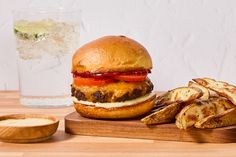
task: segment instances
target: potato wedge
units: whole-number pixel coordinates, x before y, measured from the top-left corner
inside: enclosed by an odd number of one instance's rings
[[[216,108],[216,114],[220,114],[226,111],[227,110],[234,108],[235,106],[232,102],[227,99],[223,97],[219,97],[217,98],[211,98],[212,100],[211,102],[215,104]]]
[[[176,126],[181,129],[186,129],[191,127],[200,119],[202,119],[210,115],[215,115],[216,109],[215,110],[215,105],[212,103],[207,103],[204,101],[202,101],[198,100],[186,106],[181,110],[179,114],[176,115]]]
[[[201,97],[203,94],[203,93],[199,88],[189,87],[181,87],[169,91],[160,96],[157,97],[156,106],[160,106],[167,105],[175,103],[179,103],[192,101],[196,99]]]
[[[212,115],[205,118],[195,123],[195,127],[198,128],[203,128],[201,129],[208,128],[214,128],[223,127],[227,126],[236,125],[236,107],[235,106],[234,108],[227,110],[217,115]]]
[[[191,127],[195,125],[195,123],[207,117],[212,115],[216,115],[234,107],[234,105],[228,100],[224,98],[219,98],[221,97],[217,98],[211,98],[208,100],[203,101],[199,100],[197,100],[190,104],[184,107],[176,117],[176,126],[181,129],[186,129]]]
[[[161,107],[155,112],[147,116],[142,119],[141,118],[141,123],[142,122],[147,125],[156,124],[169,123],[174,121],[175,119],[176,113],[177,115],[178,111],[179,113],[182,107],[182,104],[176,103],[172,103],[174,104],[171,104],[167,106]]]
[[[200,85],[191,81],[189,81],[188,86],[188,87],[192,87],[199,88],[201,91],[202,89],[203,95],[198,99],[203,100],[208,100],[210,96],[210,93],[208,89],[203,86]]]
[[[231,101],[235,106],[236,104],[236,87],[225,82],[219,81],[213,80],[215,79],[205,78],[199,78],[195,79],[192,79],[196,82],[201,85],[214,91],[221,96],[225,97]]]

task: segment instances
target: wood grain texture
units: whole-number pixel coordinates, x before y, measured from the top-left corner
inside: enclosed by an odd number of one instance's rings
[[[40,142],[48,139],[55,133],[57,129],[59,124],[59,120],[56,117],[48,115],[42,114],[10,114],[12,115],[0,116],[0,120],[15,119],[35,118],[39,118],[50,119],[52,122],[48,124],[38,125],[36,127],[35,123],[34,126],[8,126],[0,125],[0,140],[5,141],[3,142],[22,143],[29,143]]]
[[[148,127],[142,123],[138,120],[125,120],[119,121],[109,120],[98,120],[85,118],[80,116],[77,112],[73,112],[65,117],[65,131],[72,134],[86,135],[99,136],[122,137],[131,138],[152,139],[159,140],[176,141],[203,142],[219,143],[236,142],[236,126],[227,127],[214,129],[197,129],[195,128],[187,130],[181,130],[177,128],[175,124],[169,124],[155,125]]]
[[[126,156],[131,157],[146,156],[150,156],[157,157],[155,156],[174,157],[172,156],[181,157],[187,156],[190,157],[208,156],[221,157],[235,157],[236,153],[236,143],[215,144],[205,143],[181,142],[152,140],[140,139],[118,138],[100,137],[90,136],[72,135],[64,133],[64,116],[74,111],[73,107],[60,108],[52,109],[47,109],[27,108],[20,105],[18,99],[18,92],[13,91],[11,92],[7,92],[3,91],[5,92],[0,92],[0,115],[12,114],[19,113],[41,113],[53,115],[57,116],[60,120],[59,127],[57,131],[50,140],[41,143],[27,144],[20,144],[6,143],[0,142],[0,157],[62,157],[72,157],[83,156],[90,157],[94,156],[99,157],[109,157]]]

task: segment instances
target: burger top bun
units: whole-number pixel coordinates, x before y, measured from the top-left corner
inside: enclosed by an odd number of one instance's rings
[[[86,44],[77,50],[73,57],[72,64],[72,72],[77,72],[79,73],[88,71],[91,72],[102,72],[123,71],[137,70],[152,69],[152,63],[150,55],[144,47],[136,41],[131,39],[124,36],[106,36],[93,41]]]

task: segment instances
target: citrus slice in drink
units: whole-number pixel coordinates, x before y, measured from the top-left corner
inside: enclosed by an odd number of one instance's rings
[[[24,40],[41,40],[45,39],[45,38],[48,34],[50,30],[53,26],[56,23],[52,20],[48,19],[48,20],[35,21],[31,21],[21,20],[15,23],[14,27],[14,31],[17,37]]]

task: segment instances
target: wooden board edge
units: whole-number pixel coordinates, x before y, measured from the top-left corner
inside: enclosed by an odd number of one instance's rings
[[[148,127],[138,121],[116,121],[117,125],[114,125],[114,123],[108,123],[112,121],[100,120],[96,120],[84,118],[79,116],[77,120],[69,118],[74,115],[79,113],[73,112],[65,117],[65,132],[70,134],[79,135],[93,136],[112,137],[128,138],[145,139],[155,140],[172,141],[188,142],[207,143],[236,143],[236,126],[231,126],[222,128],[212,129],[197,129],[181,130],[176,127],[175,124],[164,124],[151,127]],[[131,134],[130,129],[133,130]]]

